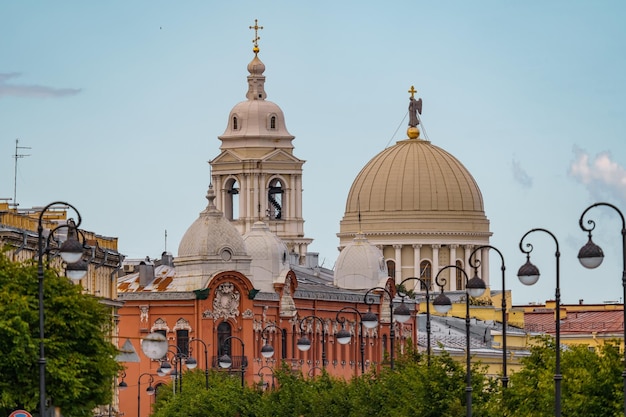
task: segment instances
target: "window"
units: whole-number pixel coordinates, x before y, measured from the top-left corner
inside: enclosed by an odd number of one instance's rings
[[[432,267],[430,262],[425,260],[420,263],[420,276],[425,283],[426,283],[429,290],[432,289]],[[420,287],[422,291],[426,291],[426,286],[422,283],[420,283]]]
[[[177,350],[177,354],[183,355],[185,356],[189,355],[189,334],[188,330],[181,330],[176,330],[176,341],[178,349]]]
[[[231,344],[229,339],[225,344],[224,341],[230,337],[232,333],[231,325],[227,322],[221,322],[218,326],[218,355],[221,356],[225,354],[231,356]]]
[[[388,260],[386,261],[388,276],[391,278],[395,280],[396,273],[395,270],[395,261],[393,260]]]
[[[232,179],[227,180],[226,185],[227,195],[225,201],[224,214],[228,220],[237,220],[239,217],[239,188],[238,181],[234,178],[230,178]]]
[[[457,290],[461,290],[465,288],[465,281],[464,276],[462,271],[458,269],[455,269],[456,273],[456,288]],[[457,260],[456,263],[456,267],[459,268],[463,269],[463,266],[461,261]]]
[[[238,120],[236,116],[234,116],[233,119],[233,130],[238,130]]]
[[[283,194],[284,192],[283,185],[279,179],[274,179],[269,183],[268,196],[268,208],[267,213],[270,220],[278,220],[282,219],[283,205]]]
[[[275,128],[276,130],[276,116],[272,116],[270,120],[270,129],[274,130]]]

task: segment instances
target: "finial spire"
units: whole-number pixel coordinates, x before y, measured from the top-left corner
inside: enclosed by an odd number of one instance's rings
[[[417,126],[420,122],[419,120],[419,116],[422,112],[422,100],[420,97],[417,101],[414,96],[417,91],[415,89],[413,84],[408,91],[411,95],[410,98],[410,102],[408,110],[409,116],[409,120],[407,134],[410,139],[415,139],[419,137],[420,132]]]
[[[259,26],[258,23],[258,19],[255,19],[255,24],[254,26],[250,26],[249,29],[254,29],[255,33],[255,37],[252,41],[254,45],[253,51],[256,55],[260,50],[258,46],[258,41],[261,39],[258,35],[258,31],[259,29],[263,29],[263,26]]]

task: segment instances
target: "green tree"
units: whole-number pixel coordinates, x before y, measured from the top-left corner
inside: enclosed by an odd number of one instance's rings
[[[60,276],[52,268],[46,268],[44,281],[46,386],[47,398],[52,405],[60,407],[65,417],[91,416],[94,407],[111,402],[113,381],[120,368],[115,359],[118,350],[109,339],[112,317],[110,309],[91,296],[82,294],[81,287]],[[0,415],[8,415],[15,408],[34,410],[38,408],[39,396],[39,313],[37,268],[34,262],[23,264],[10,261],[4,253],[0,252],[0,349],[3,353],[3,359],[0,363]]]
[[[563,376],[561,383],[561,400],[562,414],[571,417],[605,417],[623,415],[623,382],[621,376],[623,365],[618,344],[609,343],[592,352],[586,345],[573,345],[561,350],[561,372]],[[553,416],[555,403],[554,380],[556,348],[553,338],[545,336],[538,338],[539,343],[531,348],[530,356],[522,359],[523,368],[511,376],[511,383],[502,402],[502,415],[521,417]]]

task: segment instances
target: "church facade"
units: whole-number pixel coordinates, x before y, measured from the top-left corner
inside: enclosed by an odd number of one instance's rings
[[[490,233],[479,187],[464,166],[449,153],[420,138],[418,126],[421,103],[416,107],[412,89],[408,137],[376,155],[357,176],[347,197],[346,210],[339,229],[340,253],[333,271],[318,265],[317,254],[307,251],[312,239],[305,235],[303,211],[303,161],[294,154],[293,136],[288,132],[281,108],[266,98],[264,66],[256,42],[248,70],[246,99],[231,108],[218,155],[210,161],[211,175],[206,195],[207,205],[180,240],[177,257],[164,252],[160,259],[139,261],[118,280],[118,297],[125,304],[119,309],[120,347],[129,339],[139,354],[140,362],[125,363],[125,379],[127,384],[170,381],[157,373],[163,362],[149,358],[140,350],[140,341],[151,333],[162,333],[170,346],[163,359],[193,358],[200,369],[220,369],[220,358],[229,357],[231,366],[223,371],[240,375],[243,383],[258,384],[269,381],[282,362],[312,378],[324,371],[348,378],[379,366],[393,366],[393,357],[409,343],[416,343],[424,337],[418,318],[421,307],[415,300],[405,299],[412,318],[403,324],[392,320],[394,309],[400,302],[395,286],[407,278],[420,277],[405,285],[423,296],[426,289],[439,290],[433,280],[442,267],[455,264],[454,273],[446,270],[444,290],[462,298],[467,276],[471,276],[470,255],[478,259],[479,274],[489,287],[488,252],[475,249],[488,244]],[[119,392],[121,413],[149,415],[148,397],[138,405],[136,392]],[[379,323],[371,328],[362,325],[368,312],[375,313]],[[339,331],[346,330],[352,336],[349,344],[340,344]]]

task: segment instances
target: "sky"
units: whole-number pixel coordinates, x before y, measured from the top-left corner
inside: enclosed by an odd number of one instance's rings
[[[605,261],[597,270],[585,270],[575,257],[587,238],[578,223],[584,208],[601,201],[612,203],[626,216],[626,13],[624,1],[388,1],[202,1],[114,0],[105,2],[65,1],[0,1],[0,198],[13,199],[23,208],[42,206],[54,201],[68,201],[80,211],[85,229],[117,238],[119,251],[131,258],[158,257],[165,249],[176,255],[180,239],[206,205],[205,195],[211,178],[208,161],[216,157],[231,108],[245,98],[254,31],[249,29],[258,18],[260,58],[265,64],[267,98],[282,108],[298,159],[306,160],[303,173],[305,234],[315,240],[308,250],[319,253],[320,263],[331,269],[338,255],[338,231],[350,186],[361,168],[376,154],[406,137],[408,90],[413,84],[423,102],[422,135],[454,156],[471,172],[480,187],[493,236],[490,243],[503,253],[507,289],[512,291],[514,304],[542,302],[555,296],[557,243],[560,254],[560,291],[564,303],[623,301],[621,225],[620,213],[607,207],[592,209],[588,215],[597,222],[593,240],[605,250]],[[542,272],[538,284],[525,288],[515,277],[526,256],[520,251],[520,238],[532,228],[544,228],[553,233],[533,232],[524,241],[533,245],[531,260]],[[500,257],[491,250],[491,288],[502,289]]]

